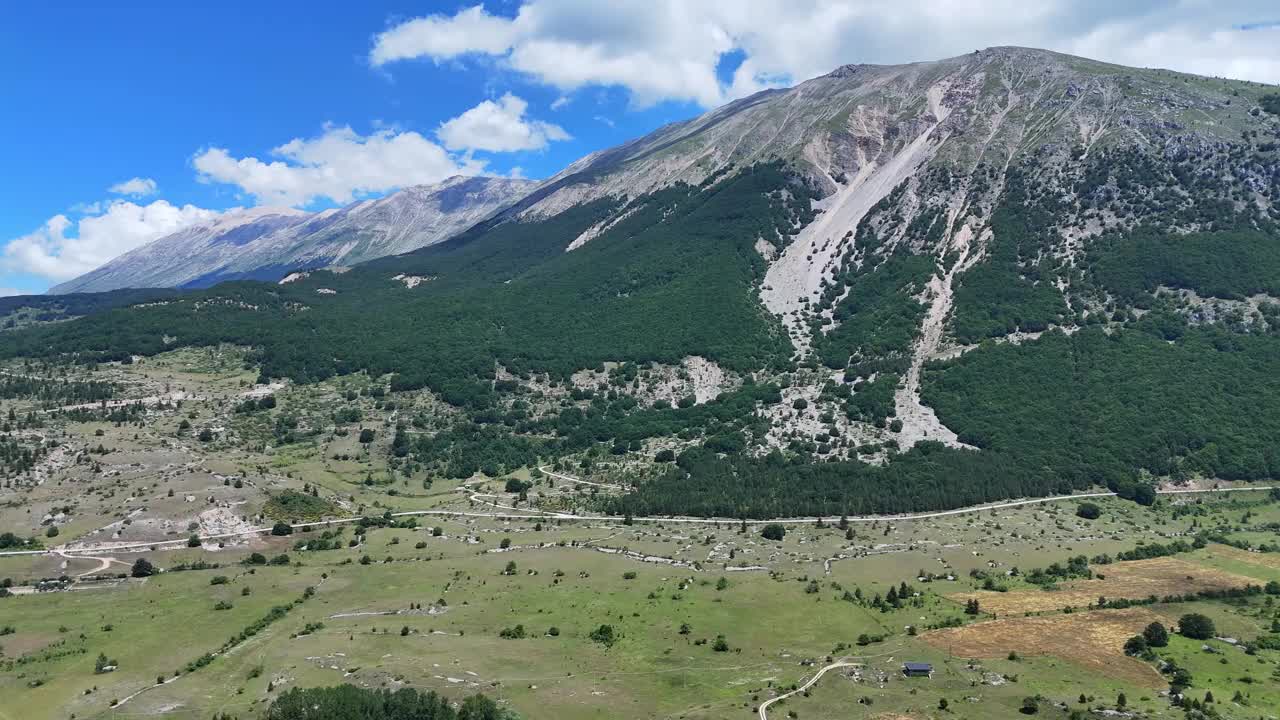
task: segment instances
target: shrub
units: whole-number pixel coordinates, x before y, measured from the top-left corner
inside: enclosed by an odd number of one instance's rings
[[[591,632],[589,636],[592,641],[599,643],[607,647],[611,647],[616,641],[616,637],[614,629],[611,625],[603,624]]]
[[[770,523],[763,528],[761,535],[765,539],[776,541],[782,541],[787,531],[782,525],[774,523]]]
[[[1077,506],[1076,515],[1084,519],[1093,520],[1099,518],[1101,514],[1101,510],[1099,506],[1093,503],[1085,502]]]

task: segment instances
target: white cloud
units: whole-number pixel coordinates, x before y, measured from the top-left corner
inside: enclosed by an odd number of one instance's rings
[[[155,180],[149,178],[133,177],[135,178],[115,184],[109,188],[109,192],[121,195],[126,195],[138,198],[149,196],[157,193],[157,184]]]
[[[570,136],[560,127],[550,123],[525,119],[528,102],[508,92],[496,101],[487,100],[442,124],[436,133],[449,150],[478,150],[496,152],[508,152],[543,149],[552,141],[568,140]]]
[[[345,127],[327,127],[319,137],[308,139],[297,138],[270,151],[278,160],[264,161],[254,157],[235,158],[224,148],[207,148],[192,159],[201,181],[235,184],[262,204],[301,206],[323,197],[344,204],[359,196],[385,192],[399,187],[438,182],[450,176],[479,174],[486,163],[466,156],[457,159],[439,145],[414,132],[398,132],[383,128],[364,137]]]
[[[376,36],[369,57],[374,66],[420,57],[440,61],[473,56],[488,56],[538,82],[568,92],[587,86],[621,86],[630,90],[634,103],[641,106],[664,100],[684,100],[710,106],[768,87],[805,80],[848,62],[897,63],[944,58],[995,45],[1021,45],[1047,48],[1130,65],[1153,66],[1267,82],[1280,82],[1280,29],[1270,28],[1275,0],[1131,0],[1125,3],[1106,0],[954,0],[945,4],[930,0],[648,0],[525,0],[513,16],[494,15],[478,4],[450,16],[438,14],[407,21]],[[725,60],[739,63],[727,79],[718,69]]]
[[[188,205],[179,207],[159,199],[144,206],[123,200],[110,202],[101,213],[83,217],[77,223],[61,214],[52,217],[38,230],[10,241],[0,252],[0,267],[8,271],[34,274],[55,281],[65,281],[83,274],[132,249],[196,223],[209,221],[218,216],[219,212]]]

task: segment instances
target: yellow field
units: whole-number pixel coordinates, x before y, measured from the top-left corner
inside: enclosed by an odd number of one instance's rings
[[[985,658],[1005,657],[1012,651],[1024,656],[1049,655],[1063,659],[1099,673],[1124,679],[1138,685],[1156,688],[1164,683],[1161,677],[1149,664],[1123,654],[1124,642],[1161,617],[1144,608],[1130,608],[1122,610],[1106,610],[1078,613],[1002,619],[924,633],[921,637],[932,646],[958,657]]]
[[[1064,583],[1056,590],[1027,589],[1007,592],[981,591],[948,595],[950,599],[963,603],[970,599],[977,599],[982,611],[1000,616],[1049,611],[1070,607],[1086,607],[1097,602],[1100,597],[1134,599],[1190,594],[1202,590],[1230,588],[1259,583],[1255,579],[1207,567],[1172,557],[1164,557],[1098,566],[1094,570],[1105,577]]]

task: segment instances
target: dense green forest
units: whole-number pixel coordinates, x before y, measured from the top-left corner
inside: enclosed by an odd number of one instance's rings
[[[0,297],[0,330],[15,327],[15,314],[25,309],[31,313],[30,321],[46,322],[90,315],[135,304],[161,301],[178,295],[179,291],[171,289],[123,289],[100,293],[77,293],[61,295],[31,295]]]
[[[847,288],[847,294],[834,304],[833,319],[836,325],[829,333],[815,335],[814,348],[822,363],[834,369],[852,367],[854,375],[868,376],[879,371],[904,372],[910,363],[910,348],[918,333],[925,307],[915,298],[936,268],[933,259],[927,256],[900,254],[887,259],[873,270],[850,278],[847,285],[835,283],[832,288]]]
[[[1004,197],[992,215],[991,224],[993,235],[986,259],[960,276],[960,282],[955,294],[952,329],[957,340],[963,343],[974,343],[988,337],[1002,336],[1016,331],[1033,332],[1043,330],[1053,323],[1061,323],[1068,309],[1062,295],[1052,283],[1053,269],[1041,255],[1051,244],[1054,213],[1059,210],[1054,200],[1042,195],[1033,195],[1028,187],[1030,180],[1022,171],[1013,168],[1007,175]]]
[[[82,361],[121,359],[133,354],[155,354],[179,345],[206,345],[227,342],[254,347],[264,377],[288,377],[305,382],[365,369],[375,375],[394,373],[393,389],[429,387],[454,404],[480,408],[491,403],[495,359],[516,373],[540,371],[559,377],[606,360],[674,363],[688,355],[701,355],[738,370],[782,365],[791,349],[777,322],[758,305],[752,289],[765,270],[753,239],[784,237],[809,219],[808,190],[794,183],[778,164],[743,169],[704,188],[681,185],[632,201],[626,218],[577,251],[564,253],[567,243],[617,208],[607,202],[583,205],[541,222],[500,224],[409,255],[377,261],[344,274],[315,273],[308,280],[284,286],[232,282],[161,306],[102,313],[91,320],[17,331],[0,349],[0,357],[76,354]],[[435,278],[411,291],[390,278],[399,272]],[[321,287],[336,294],[317,295]]]
[[[1123,302],[1141,307],[1150,307],[1152,294],[1161,286],[1193,290],[1203,296],[1238,299],[1256,294],[1280,295],[1280,229],[1268,223],[1259,228],[1180,235],[1145,229],[1135,234],[1113,235],[1101,239],[1091,247],[1089,260],[1085,265],[1091,269],[1091,280],[1112,293]]]
[[[1139,467],[1160,475],[1196,473],[1238,481],[1280,476],[1280,451],[1275,444],[1280,428],[1280,338],[1234,334],[1213,327],[1182,329],[1182,335],[1170,343],[1163,328],[1140,326],[1108,333],[1088,328],[1069,337],[1055,332],[1034,343],[985,347],[944,366],[929,367],[922,397],[964,441],[985,449],[1015,454],[1024,463],[1055,468],[1055,472],[1104,484],[1112,478],[1131,476]]]

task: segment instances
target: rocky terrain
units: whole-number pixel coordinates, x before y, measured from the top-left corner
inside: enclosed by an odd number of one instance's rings
[[[407,252],[448,239],[522,197],[535,183],[530,181],[483,177],[454,177],[435,185],[409,187],[382,198],[357,202],[342,208],[309,213],[293,209],[263,207],[230,212],[207,224],[194,226],[162,238],[126,254],[85,275],[52,288],[50,293],[97,292],[122,288],[170,287],[206,287],[228,279],[277,280],[295,269],[354,264],[385,256]]]

